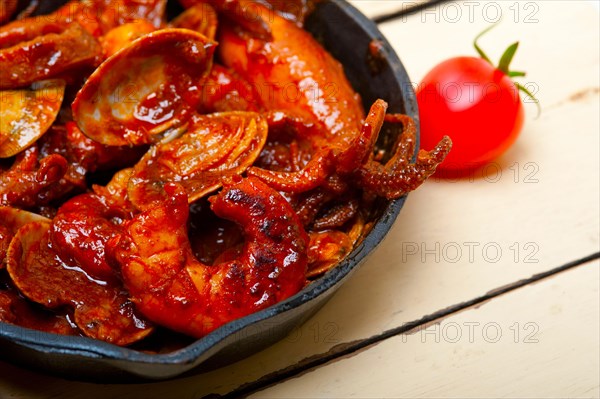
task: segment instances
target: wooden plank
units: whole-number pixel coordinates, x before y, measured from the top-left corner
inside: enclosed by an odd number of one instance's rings
[[[568,27],[570,37],[577,39],[577,46],[563,46],[560,58],[542,46],[542,50],[520,51],[514,66],[533,65],[545,76],[547,68],[556,82],[539,93],[543,104],[552,104],[537,121],[529,117],[525,130],[515,147],[492,168],[489,176],[459,181],[431,181],[411,195],[398,221],[381,247],[320,313],[284,341],[254,356],[223,369],[202,375],[157,384],[100,386],[71,382],[38,375],[0,362],[0,398],[12,394],[30,398],[52,396],[77,398],[91,391],[105,396],[161,398],[175,396],[199,397],[209,393],[224,393],[313,356],[318,356],[346,343],[367,338],[458,303],[477,297],[504,285],[550,269],[598,250],[599,155],[598,92],[572,96],[584,88],[598,87],[597,19],[586,2],[574,2],[564,11],[564,3],[543,2],[544,17],[532,31],[520,24],[505,24],[484,41],[488,47],[501,50],[511,37],[522,37],[524,42],[564,44],[564,30],[555,26]],[[462,33],[453,25],[442,31],[430,20],[428,29],[412,21],[421,19],[419,14],[383,26],[389,39],[396,45],[411,74],[421,76],[446,53],[461,54],[459,40],[448,40],[449,32],[471,38],[471,32]]]
[[[340,359],[252,395],[253,398],[337,397],[450,398],[542,397],[547,398],[599,397],[600,391],[599,301],[600,262],[595,261],[506,295],[498,297],[483,305],[460,313],[422,329],[412,331],[408,334],[391,338],[352,356]]]
[[[527,71],[527,77],[521,79],[539,98],[544,109],[550,109],[571,96],[580,93],[597,96],[600,79],[597,72],[600,43],[600,37],[589,32],[598,27],[598,13],[592,2],[579,0],[518,2],[508,1],[474,2],[452,2],[439,4],[410,16],[391,21],[380,25],[380,29],[389,40],[404,64],[415,86],[433,66],[446,59],[460,55],[477,56],[472,44],[476,35],[501,18],[499,25],[480,40],[480,45],[496,63],[507,46],[517,40],[521,43],[512,64],[513,69]],[[531,103],[527,110],[534,117],[536,109]],[[568,35],[563,31],[560,27],[568,26]]]
[[[70,382],[39,375],[0,362],[0,397],[16,391],[29,398],[44,397],[50,392],[64,398],[76,398],[92,390],[100,395],[131,397],[139,393],[150,399],[194,391],[199,397],[212,392],[226,393],[246,383],[347,342],[368,337],[448,306],[469,299],[503,285],[543,270],[577,254],[597,248],[597,217],[592,216],[594,211],[593,192],[585,189],[585,181],[592,182],[593,165],[585,164],[582,168],[588,175],[574,175],[571,188],[579,188],[579,194],[562,200],[551,185],[552,181],[560,185],[567,181],[567,176],[558,180],[552,179],[552,173],[529,187],[541,189],[541,193],[522,193],[525,199],[529,194],[531,200],[521,201],[512,192],[514,183],[486,183],[493,193],[485,194],[484,188],[464,200],[473,215],[468,217],[462,213],[454,215],[454,222],[448,222],[453,212],[431,206],[444,198],[453,199],[448,193],[459,183],[431,183],[410,199],[398,223],[382,246],[321,312],[290,337],[263,352],[223,369],[202,375],[149,385],[111,385],[99,387],[92,384]],[[408,255],[402,264],[401,242],[424,242],[430,249],[437,240],[443,243],[449,228],[454,234],[451,239],[476,240],[478,234],[483,236],[481,242],[498,242],[504,247],[512,245],[512,240],[523,243],[533,238],[540,249],[533,259],[539,263],[513,262],[511,251],[496,263],[485,262],[479,254],[476,261],[451,263],[441,258],[439,264],[434,261],[434,254],[425,254],[425,262],[421,261],[421,254]],[[478,223],[497,224],[491,216],[486,216],[485,208],[490,202],[477,205],[476,197],[494,199],[494,194],[516,205],[510,209],[517,215],[502,214],[504,221],[491,233],[486,234]],[[595,102],[586,106],[566,105],[555,112],[555,119],[549,112],[543,119],[546,127],[562,128],[560,115],[569,114],[583,123],[591,123],[599,104]],[[462,191],[467,191],[484,182],[462,183]],[[580,209],[575,218],[559,217],[562,211],[573,213],[573,209]],[[566,151],[564,157],[567,164],[573,161],[576,152]],[[553,223],[563,223],[563,229],[570,234],[561,234],[561,226]],[[538,204],[542,210],[542,215],[535,214]],[[505,184],[504,190],[495,187]],[[546,133],[553,137],[551,128]],[[522,223],[513,224],[522,217]],[[516,224],[522,228],[511,229]]]

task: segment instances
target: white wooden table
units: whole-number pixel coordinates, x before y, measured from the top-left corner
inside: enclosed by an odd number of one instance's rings
[[[264,398],[344,397],[598,397],[600,393],[600,299],[599,295],[600,165],[600,75],[598,3],[586,1],[505,1],[441,3],[409,15],[386,19],[379,27],[394,46],[415,83],[436,63],[455,55],[473,55],[472,38],[501,14],[504,22],[480,42],[495,60],[510,42],[522,41],[513,67],[529,72],[526,81],[542,102],[543,114],[536,120],[534,104],[526,105],[527,123],[516,145],[488,169],[488,173],[459,180],[431,180],[410,196],[392,231],[374,255],[316,316],[283,341],[238,363],[202,375],[143,385],[99,385],[58,379],[0,362],[0,398],[200,398],[210,394]],[[371,18],[393,14],[419,2],[362,0],[352,2]]]

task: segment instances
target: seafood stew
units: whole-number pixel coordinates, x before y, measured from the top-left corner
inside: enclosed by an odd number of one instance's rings
[[[6,162],[0,191],[5,213],[14,219],[25,211],[26,224],[3,226],[7,240],[3,286],[19,301],[48,317],[66,321],[70,334],[86,336],[144,351],[163,351],[143,346],[166,328],[198,338],[235,319],[265,309],[320,281],[319,277],[339,264],[370,232],[374,223],[373,204],[403,196],[430,175],[449,149],[448,141],[414,159],[417,126],[408,115],[386,114],[386,102],[377,99],[366,115],[342,68],[304,29],[276,13],[270,12],[273,17],[247,26],[224,3],[194,4],[174,20],[157,24],[153,17],[106,27],[99,23],[87,28],[102,48],[96,61],[85,67],[79,65],[68,75],[43,76],[64,82],[66,88],[61,109],[41,136]],[[375,143],[383,123],[403,132],[384,148]],[[329,90],[313,90],[335,81],[337,99],[328,102]],[[276,80],[288,90],[260,91]],[[66,294],[55,288],[64,280],[75,288]],[[177,43],[181,49],[164,54],[165,43]],[[296,77],[297,59],[304,57],[304,70]],[[6,89],[33,90],[34,82]],[[299,90],[307,80],[313,83],[312,93]],[[290,98],[291,86],[308,97]],[[131,22],[153,31],[139,35]],[[115,101],[115,93],[124,95],[128,101]],[[166,84],[176,76],[183,76],[174,84]],[[193,11],[207,17],[193,19]],[[193,81],[201,90],[190,89]]]

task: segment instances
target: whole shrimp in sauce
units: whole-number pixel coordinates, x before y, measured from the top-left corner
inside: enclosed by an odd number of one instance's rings
[[[308,238],[297,216],[283,197],[263,183],[255,179],[238,178],[228,183],[220,193],[211,199],[213,211],[220,217],[234,221],[242,227],[246,241],[239,257],[210,266],[202,263],[194,257],[187,234],[189,208],[185,190],[170,182],[165,188],[171,197],[168,201],[135,217],[125,225],[126,232],[114,246],[113,253],[120,265],[124,282],[137,308],[150,320],[180,332],[199,337],[230,321],[267,307],[298,292],[305,283]]]
[[[225,65],[231,67],[243,77],[253,82],[258,89],[263,104],[266,109],[290,111],[294,114],[316,122],[332,136],[348,142],[349,134],[360,128],[364,115],[359,95],[353,90],[345,75],[341,64],[322,48],[310,34],[290,21],[257,4],[253,4],[252,8],[259,10],[259,15],[272,33],[272,39],[265,41],[248,34],[241,33],[235,26],[224,24],[218,40],[220,44],[218,52]]]
[[[291,173],[251,167],[248,174],[258,177],[277,189],[288,192],[309,191],[324,185],[329,177],[336,174],[343,176],[350,182],[369,183],[367,188],[369,192],[372,186],[383,187],[375,193],[390,198],[397,198],[416,188],[431,175],[450,149],[452,143],[446,138],[430,153],[422,152],[415,165],[405,161],[412,155],[403,153],[403,159],[395,159],[395,163],[384,166],[371,159],[379,132],[386,117],[387,104],[382,100],[375,101],[365,121],[359,96],[352,88],[345,75],[341,64],[325,51],[311,35],[293,22],[259,4],[253,4],[252,8],[270,35],[267,39],[237,26],[225,24],[221,29],[219,54],[223,62],[257,87],[264,108],[274,111],[281,110],[295,118],[314,124],[311,135],[304,135],[314,148],[312,159],[303,165],[302,169]],[[409,123],[406,119],[399,121],[390,115],[389,122],[402,123],[408,132],[402,139],[412,141]],[[216,1],[211,2],[224,8],[225,4],[236,3],[240,6],[238,13],[243,13],[243,1],[234,2]],[[399,141],[396,150],[403,145]]]

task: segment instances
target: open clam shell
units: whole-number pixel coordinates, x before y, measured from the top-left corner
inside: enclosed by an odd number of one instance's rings
[[[208,4],[204,3],[200,3],[191,7],[182,13],[170,22],[170,25],[175,28],[181,28],[193,30],[198,32],[213,40],[215,39],[218,22],[216,11]]]
[[[61,261],[49,244],[49,232],[52,224],[43,221],[29,223],[20,228],[11,242],[7,254],[7,269],[14,284],[25,297],[50,309],[66,306],[74,309],[74,322],[86,336],[120,345],[127,345],[143,338],[153,331],[153,327],[137,316],[127,294],[120,286],[97,280],[88,275],[85,271],[76,265],[68,265]]]
[[[142,37],[109,58],[96,69],[76,96],[72,106],[73,116],[79,127],[89,138],[106,145],[137,145],[151,143],[160,140],[161,134],[184,123],[190,118],[198,103],[201,95],[198,84],[211,68],[212,58],[216,43],[196,32],[185,29],[164,29]]]
[[[0,92],[0,158],[10,157],[20,152],[32,144],[48,130],[58,115],[64,96],[65,82],[61,80],[47,80],[34,83],[29,88],[17,90],[6,90]]]
[[[259,155],[266,141],[268,128],[266,120],[258,113],[236,111],[203,115],[195,115],[190,122],[187,132],[175,140],[153,147],[135,166],[128,187],[128,196],[132,203],[141,209],[147,209],[151,204],[165,199],[164,185],[169,182],[176,182],[185,188],[189,201],[192,202],[221,187],[223,177],[242,174]]]
[[[19,228],[30,222],[50,222],[50,220],[40,215],[34,213],[11,207],[4,206],[0,206],[0,269],[5,268],[5,260],[6,252],[13,237]]]

